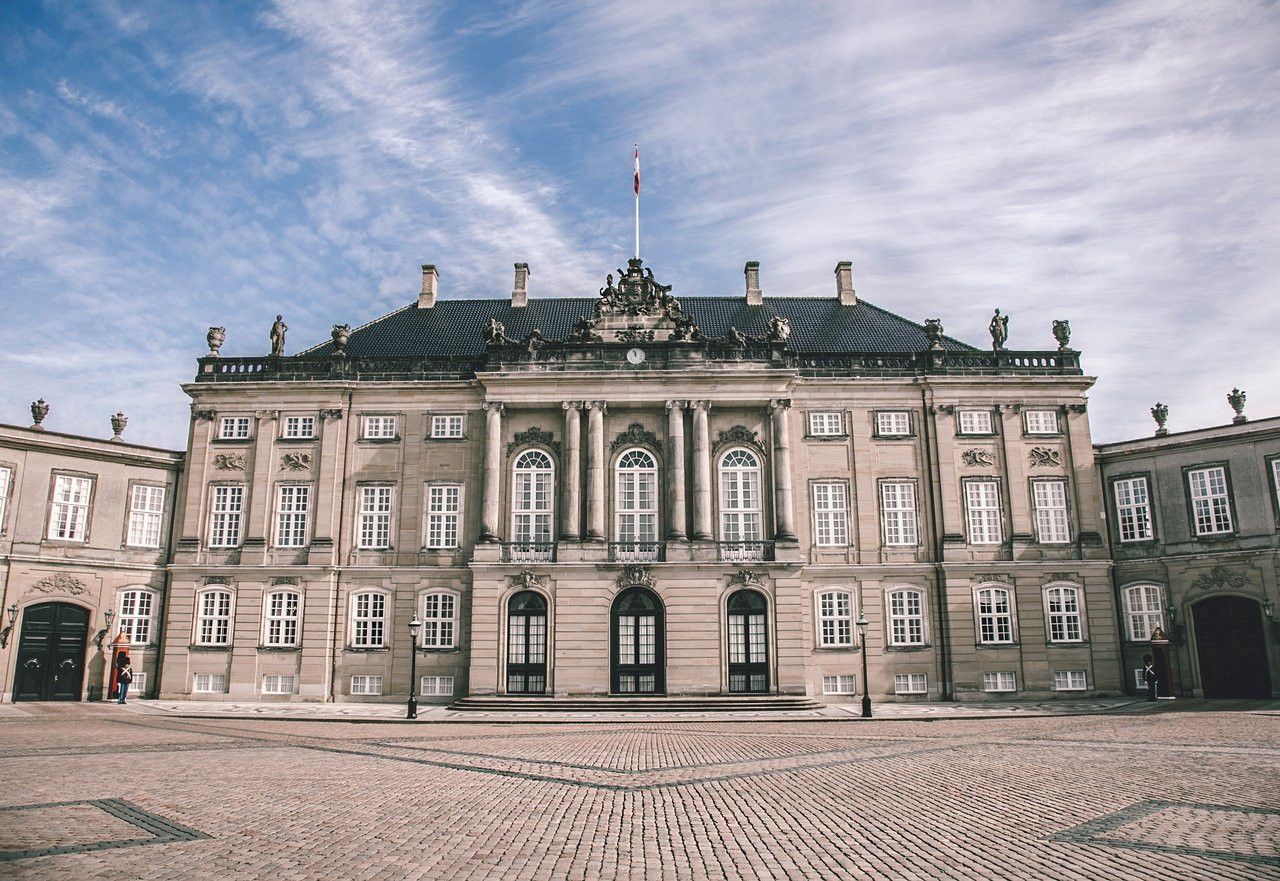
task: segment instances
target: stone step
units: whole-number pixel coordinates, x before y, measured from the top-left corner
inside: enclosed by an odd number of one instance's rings
[[[797,711],[822,709],[825,705],[809,697],[777,695],[708,695],[680,697],[586,696],[562,697],[534,696],[490,696],[462,698],[450,705],[451,709],[465,711],[514,712],[544,712],[553,711],[576,712],[722,712]]]

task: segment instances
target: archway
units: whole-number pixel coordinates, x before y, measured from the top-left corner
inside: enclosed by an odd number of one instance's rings
[[[618,694],[661,694],[665,692],[665,617],[661,600],[651,591],[642,587],[631,587],[619,594],[614,602],[611,617],[611,691]]]
[[[507,694],[542,694],[546,692],[547,666],[547,601],[542,595],[533,591],[524,591],[513,595],[508,604],[507,678]]]
[[[1261,610],[1256,600],[1240,596],[1224,595],[1210,598],[1194,604],[1193,611],[1201,684],[1205,698],[1269,698],[1272,693]]]
[[[753,590],[739,590],[730,596],[727,603],[728,670],[729,692],[734,693],[767,693],[770,687],[768,646],[767,601],[763,595]]]
[[[42,701],[80,701],[82,692],[89,612],[85,608],[68,603],[48,602],[27,607],[23,612],[13,700]]]

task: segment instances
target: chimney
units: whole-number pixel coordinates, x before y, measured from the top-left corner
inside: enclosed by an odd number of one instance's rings
[[[511,306],[515,308],[528,306],[528,288],[529,268],[527,263],[515,263],[515,278],[511,301]]]
[[[840,304],[851,306],[857,304],[856,292],[853,287],[852,266],[851,261],[842,261],[837,263],[835,271],[838,299]]]
[[[436,267],[431,264],[423,264],[421,289],[418,298],[417,307],[421,309],[433,308],[436,303],[438,275]]]
[[[746,282],[746,301],[748,306],[758,306],[763,305],[763,297],[759,281],[759,261],[749,261],[745,264],[744,271]]]

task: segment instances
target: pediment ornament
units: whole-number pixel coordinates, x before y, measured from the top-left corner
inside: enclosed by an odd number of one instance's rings
[[[1215,566],[1211,571],[1202,574],[1193,581],[1190,586],[1190,590],[1203,591],[1226,588],[1240,589],[1245,587],[1248,583],[1248,578],[1244,573],[1221,566]]]
[[[611,444],[610,449],[611,454],[620,449],[631,446],[641,446],[646,447],[661,453],[662,446],[661,442],[654,433],[646,429],[639,423],[631,423],[625,432],[620,433]]]
[[[87,588],[81,580],[65,573],[58,573],[39,580],[32,584],[28,592],[54,594],[82,595],[88,592]]]
[[[656,580],[648,567],[641,565],[626,565],[618,576],[617,582],[620,589],[635,586],[641,586],[651,589],[656,587]]]
[[[532,427],[526,430],[516,433],[513,440],[508,444],[507,451],[508,457],[519,448],[530,445],[540,445],[550,448],[559,457],[561,450],[561,444],[554,439],[554,435],[550,432],[537,427]]]

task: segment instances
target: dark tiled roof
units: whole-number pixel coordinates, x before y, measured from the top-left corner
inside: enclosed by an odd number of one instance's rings
[[[508,336],[518,340],[536,328],[549,340],[565,339],[578,318],[594,316],[596,297],[531,299],[526,307],[512,309],[509,299],[478,299],[438,300],[432,309],[419,309],[414,303],[354,330],[346,351],[355,357],[470,357],[484,353],[482,331],[491,317],[503,323]],[[680,297],[680,304],[706,337],[726,336],[731,326],[751,336],[765,335],[769,319],[776,315],[788,319],[791,327],[788,350],[802,354],[883,353],[917,353],[930,347],[922,326],[866,302],[844,307],[834,298],[768,297],[762,306],[749,306],[742,297]],[[944,336],[943,347],[949,351],[976,351],[973,347]],[[329,354],[333,344],[324,342],[303,354]]]

